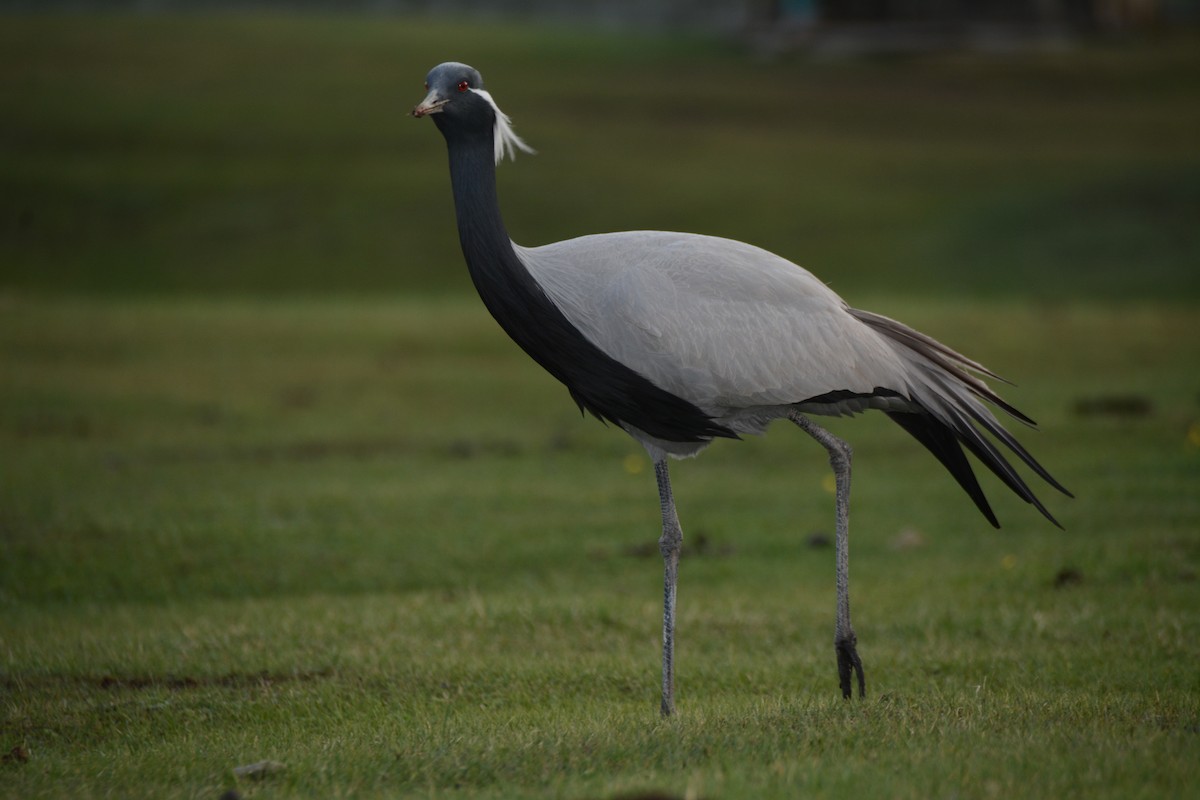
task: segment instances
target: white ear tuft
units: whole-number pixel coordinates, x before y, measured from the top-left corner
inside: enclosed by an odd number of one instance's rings
[[[471,89],[471,91],[485,99],[492,106],[495,116],[494,141],[494,156],[497,164],[505,157],[515,159],[515,151],[518,149],[534,155],[536,151],[523,141],[513,130],[510,117],[500,110],[488,91],[481,89]]]

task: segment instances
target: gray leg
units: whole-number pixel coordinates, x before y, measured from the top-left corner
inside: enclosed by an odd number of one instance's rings
[[[669,479],[666,456],[654,463],[662,515],[662,534],[659,541],[664,563],[663,659],[662,666],[662,689],[661,712],[664,717],[674,713],[674,639],[677,571],[682,539],[682,531],[677,516]]]
[[[852,449],[848,444],[797,412],[792,412],[787,417],[827,450],[836,481],[836,579],[837,605],[835,639],[840,687],[845,698],[852,697],[851,671],[856,673],[860,698],[865,695],[865,681],[862,663],[856,649],[856,636],[851,625],[849,601],[848,533],[849,499]]]

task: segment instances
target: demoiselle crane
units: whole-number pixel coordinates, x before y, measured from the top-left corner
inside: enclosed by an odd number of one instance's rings
[[[533,248],[518,246],[508,236],[497,201],[496,163],[519,150],[532,151],[516,133],[472,66],[450,62],[436,66],[426,78],[427,96],[412,109],[412,117],[431,117],[446,140],[460,242],[474,286],[495,320],[523,350],[565,386],[580,409],[621,428],[644,446],[654,464],[662,516],[660,548],[664,561],[662,715],[674,712],[674,649],[677,571],[682,538],[668,473],[668,457],[694,457],[715,438],[759,434],[775,419],[788,419],[826,448],[836,479],[836,651],[841,694],[851,698],[854,676],[861,696],[866,686],[849,607],[848,536],[851,446],[808,419],[808,414],[851,415],[869,409],[881,410],[937,456],[994,527],[999,525],[964,453],[968,449],[1009,488],[1055,524],[1059,524],[983,430],[995,438],[1055,489],[1070,494],[1006,431],[982,400],[1031,426],[1033,422],[994,393],[980,376],[999,378],[983,366],[931,338],[889,318],[853,308],[808,271],[770,252],[736,241],[693,234],[643,231],[591,235]]]

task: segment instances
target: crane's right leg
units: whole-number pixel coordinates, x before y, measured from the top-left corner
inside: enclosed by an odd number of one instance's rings
[[[851,462],[851,446],[798,412],[792,411],[787,417],[825,448],[835,475],[836,513],[836,565],[837,607],[835,629],[835,647],[837,654],[840,689],[846,699],[852,696],[852,670],[856,674],[860,698],[865,694],[865,680],[862,662],[856,650],[857,641],[850,619],[848,561],[848,527]]]
[[[668,472],[666,456],[664,455],[654,463],[662,516],[662,533],[659,543],[664,562],[663,658],[662,665],[662,689],[661,712],[664,717],[674,713],[674,640],[676,593],[678,561],[682,542],[682,532],[675,508]]]

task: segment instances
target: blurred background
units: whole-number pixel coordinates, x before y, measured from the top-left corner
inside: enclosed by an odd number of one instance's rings
[[[971,3],[948,0],[673,0],[669,2],[516,0],[207,3],[166,0],[72,2],[0,2],[0,291],[7,295],[210,296],[448,295],[471,292],[457,248],[443,145],[430,123],[407,118],[428,68],[446,59],[471,62],[538,154],[501,167],[501,198],[513,238],[528,246],[603,230],[654,228],[714,233],[760,244],[810,268],[842,293],[1065,301],[1194,303],[1200,294],[1200,4],[1192,0],[1039,0]]]

